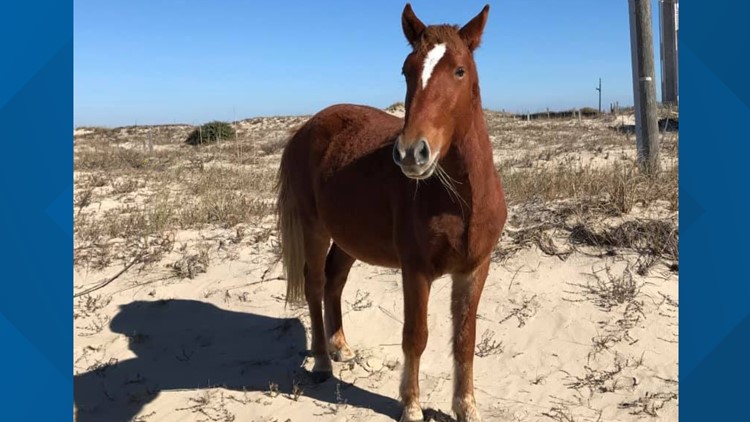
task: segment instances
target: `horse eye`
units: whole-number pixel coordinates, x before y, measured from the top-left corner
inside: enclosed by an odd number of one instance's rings
[[[462,78],[463,77],[465,73],[465,69],[462,67],[458,67],[455,71],[455,75],[460,78]]]

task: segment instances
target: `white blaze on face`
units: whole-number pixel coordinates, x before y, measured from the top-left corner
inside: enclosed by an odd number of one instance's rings
[[[439,44],[436,44],[427,54],[424,61],[423,66],[421,77],[422,83],[422,88],[425,89],[433,71],[435,67],[444,55],[446,51],[446,45],[443,43]]]

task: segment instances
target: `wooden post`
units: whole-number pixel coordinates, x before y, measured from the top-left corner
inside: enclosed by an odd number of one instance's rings
[[[666,104],[678,104],[678,14],[679,0],[660,0],[660,51],[662,78],[662,102]]]
[[[233,106],[233,124],[235,135],[236,156],[238,164],[244,164],[242,163],[241,152],[241,147],[238,138],[238,130],[236,116],[236,107]]]
[[[639,167],[648,174],[656,174],[659,169],[659,139],[654,71],[653,36],[651,22],[651,9],[650,0],[629,0],[631,32],[631,45],[636,125],[637,155]]]

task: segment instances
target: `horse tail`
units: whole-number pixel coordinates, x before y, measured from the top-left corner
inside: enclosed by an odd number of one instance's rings
[[[298,198],[295,194],[292,179],[291,152],[289,148],[285,148],[279,169],[276,188],[278,193],[276,208],[278,228],[280,235],[282,262],[285,270],[287,282],[286,303],[300,303],[304,298],[304,275],[305,259],[304,236],[301,217],[298,202]]]

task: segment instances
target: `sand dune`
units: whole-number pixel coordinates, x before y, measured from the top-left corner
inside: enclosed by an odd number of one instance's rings
[[[307,374],[313,363],[307,355],[309,324],[306,309],[286,306],[273,214],[272,176],[289,129],[305,121],[305,117],[275,117],[239,121],[237,139],[196,149],[180,143],[191,127],[184,126],[119,129],[80,128],[76,132],[76,238],[75,292],[96,289],[75,298],[74,387],[78,421],[390,421],[399,417],[398,388],[402,358],[400,342],[403,310],[400,271],[356,263],[344,293],[344,329],[358,356],[353,362],[334,364],[334,379],[315,385]],[[477,403],[486,421],[677,421],[678,409],[678,307],[676,173],[673,192],[650,193],[648,182],[616,179],[626,173],[634,151],[632,136],[613,130],[624,118],[520,121],[505,115],[487,113],[497,163],[505,179],[511,204],[509,225],[498,246],[480,305],[475,365]],[[443,277],[432,286],[429,315],[430,336],[421,367],[422,402],[429,420],[450,421],[451,386],[449,278]],[[527,179],[552,174],[592,178],[590,185],[565,196],[553,197],[563,189]],[[677,134],[664,134],[664,168],[676,166]],[[142,147],[147,135],[156,141],[152,151]],[[132,267],[104,286],[129,263]]]

